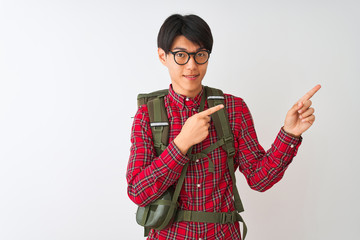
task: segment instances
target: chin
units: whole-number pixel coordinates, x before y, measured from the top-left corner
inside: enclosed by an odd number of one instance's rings
[[[192,85],[188,86],[184,88],[183,89],[189,92],[196,92],[200,90],[201,92],[202,86],[201,81],[200,84]]]

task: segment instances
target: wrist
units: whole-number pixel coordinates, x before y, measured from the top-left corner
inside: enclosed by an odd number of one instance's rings
[[[174,143],[183,155],[186,155],[187,152],[190,147],[185,140],[181,138],[180,134],[174,139],[173,143],[174,141]]]
[[[287,129],[286,129],[285,125],[283,128],[282,126],[283,131],[289,135],[296,138],[300,138],[301,134],[302,133],[298,134],[300,133],[295,133]]]

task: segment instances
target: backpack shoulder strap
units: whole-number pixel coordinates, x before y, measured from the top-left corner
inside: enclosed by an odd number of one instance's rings
[[[217,134],[219,140],[224,139],[226,144],[222,145],[222,146],[225,151],[229,154],[233,156],[234,156],[235,150],[233,142],[233,137],[231,129],[229,123],[226,111],[225,104],[225,98],[223,93],[221,90],[214,88],[206,87],[208,104],[209,108],[210,108],[217,105],[223,104],[224,108],[218,111],[214,114],[212,116]]]
[[[227,152],[227,162],[233,185],[233,190],[235,206],[236,211],[239,213],[245,211],[237,188],[236,183],[234,164],[235,147],[234,146],[234,139],[227,115],[224,95],[222,91],[218,89],[207,87],[205,88],[207,95],[208,104],[209,108],[220,104],[224,104],[224,108],[214,113],[212,117],[219,140],[223,139],[225,143],[221,146]],[[243,222],[243,239],[245,239],[247,232],[247,227],[245,223],[240,214],[237,214],[237,220]]]
[[[153,137],[154,147],[156,151],[156,155],[159,156],[165,149],[168,144],[169,132],[169,124],[166,110],[164,101],[164,97],[168,94],[168,90],[166,89],[146,94],[139,94],[137,98],[138,106],[139,107],[142,105],[146,104],[147,106],[150,120],[150,124],[152,132]]]
[[[206,87],[208,104],[209,108],[220,104],[224,104],[224,108],[218,111],[212,115],[212,117],[219,140],[223,139],[225,143],[221,146],[227,153],[227,160],[229,169],[233,184],[233,189],[235,201],[235,206],[237,211],[240,212],[244,211],[244,209],[236,186],[236,182],[234,166],[234,158],[235,152],[234,143],[234,139],[228,119],[226,110],[225,105],[225,99],[224,95],[222,91],[214,88]]]

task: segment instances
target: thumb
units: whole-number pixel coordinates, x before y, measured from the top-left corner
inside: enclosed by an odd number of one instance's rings
[[[293,114],[296,113],[297,113],[297,112],[303,105],[304,104],[300,101],[298,102],[296,102],[289,111],[289,112]]]

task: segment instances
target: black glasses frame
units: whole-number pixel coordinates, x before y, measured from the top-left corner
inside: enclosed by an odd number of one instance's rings
[[[190,59],[191,55],[195,56],[194,57],[195,62],[200,65],[202,65],[206,63],[209,59],[210,57],[210,53],[212,53],[208,50],[205,49],[201,50],[200,50],[196,52],[189,53],[185,51],[181,51],[183,50],[172,52],[174,51],[169,50],[169,52],[173,54],[174,58],[174,61],[179,65],[183,65],[187,64]],[[175,54],[180,53],[178,52],[183,52],[187,54],[188,54],[188,58],[186,62],[182,64],[179,64],[176,60]],[[195,55],[200,52],[203,52],[204,51],[208,53],[208,57],[207,59],[204,63],[200,63],[196,61]]]

